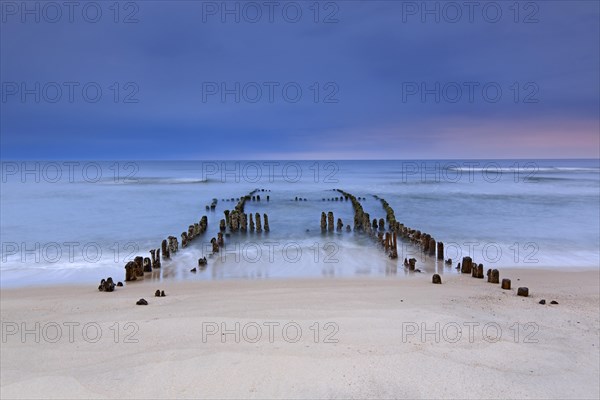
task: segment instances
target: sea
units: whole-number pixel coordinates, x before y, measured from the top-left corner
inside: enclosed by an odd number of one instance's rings
[[[336,278],[365,277],[403,279],[420,272],[408,271],[403,264],[404,258],[416,258],[421,273],[457,274],[456,265],[467,255],[486,268],[597,268],[600,264],[600,160],[596,159],[522,160],[352,160],[150,161],[3,161],[0,188],[0,288],[36,285],[96,283],[110,276],[117,282],[125,279],[124,265],[136,256],[150,257],[149,250],[159,248],[163,239],[173,235],[180,240],[179,250],[143,279],[184,280]],[[396,220],[444,243],[444,259],[452,258],[452,264],[423,253],[417,245],[399,237],[397,259],[391,259],[373,236],[352,229],[354,213],[351,202],[342,198],[337,188],[359,197],[363,210],[378,220],[387,216],[379,199],[385,199],[394,210]],[[225,210],[233,210],[239,198],[257,189],[257,199],[245,202],[245,212],[268,214],[270,232],[225,232],[225,245],[218,254],[212,254],[211,239],[216,236]],[[204,216],[208,217],[208,230],[181,249],[181,234]],[[322,232],[320,225],[321,213],[330,211],[343,221],[344,229]],[[198,258],[207,257],[207,267],[198,268]],[[216,198],[216,208],[207,209]]]

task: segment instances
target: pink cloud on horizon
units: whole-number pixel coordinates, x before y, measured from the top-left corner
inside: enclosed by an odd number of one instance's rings
[[[431,120],[427,122],[361,129],[337,130],[324,133],[316,143],[307,143],[300,139],[295,140],[299,151],[281,153],[277,152],[258,154],[256,158],[291,159],[402,159],[487,158],[600,158],[600,125],[598,120],[552,120],[483,120],[459,118],[450,118],[443,120]]]

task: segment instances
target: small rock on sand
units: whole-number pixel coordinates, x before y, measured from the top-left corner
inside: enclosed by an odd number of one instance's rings
[[[136,302],[136,305],[148,305],[148,302],[144,299],[142,298]]]

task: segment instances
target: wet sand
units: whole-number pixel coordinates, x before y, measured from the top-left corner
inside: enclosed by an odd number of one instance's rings
[[[600,275],[598,270],[502,269],[499,277],[512,279],[512,291],[466,275],[442,276],[443,285],[431,285],[431,274],[417,274],[406,279],[334,279],[190,282],[154,281],[133,282],[110,293],[101,293],[93,286],[76,286],[6,289],[1,292],[2,333],[0,386],[2,398],[450,398],[599,398],[600,354]],[[529,286],[530,298],[516,296],[518,286]],[[167,297],[154,298],[155,289],[165,290]],[[150,303],[146,306],[136,306],[136,301],[143,297]],[[537,304],[543,297],[547,305]]]

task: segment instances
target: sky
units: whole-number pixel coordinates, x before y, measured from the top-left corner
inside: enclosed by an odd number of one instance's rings
[[[0,158],[5,159],[90,159],[168,160],[259,159],[436,159],[469,158],[600,158],[600,2],[596,1],[438,1],[169,1],[155,0],[75,2],[1,1],[0,6]]]

